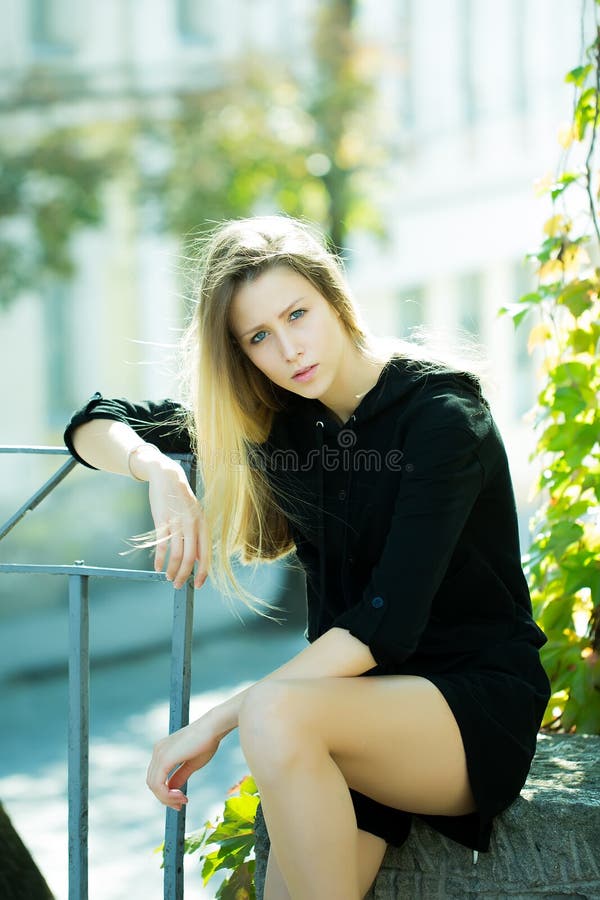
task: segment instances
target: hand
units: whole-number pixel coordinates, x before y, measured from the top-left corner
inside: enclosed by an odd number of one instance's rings
[[[149,788],[163,804],[179,811],[187,801],[187,797],[180,789],[192,773],[206,765],[217,751],[221,738],[215,735],[205,715],[189,725],[161,740],[155,745],[151,761],[148,769],[146,782]],[[176,769],[173,773],[169,778],[169,773]]]
[[[208,531],[202,508],[190,486],[182,467],[175,462],[164,458],[159,465],[153,466],[148,473],[150,506],[157,534],[154,567],[157,572],[162,571],[169,550],[169,559],[165,575],[177,589],[181,588],[194,569],[194,563],[198,563],[194,584],[195,588],[201,588],[207,577],[210,546]]]

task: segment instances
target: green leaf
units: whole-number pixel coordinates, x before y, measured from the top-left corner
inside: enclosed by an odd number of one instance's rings
[[[560,633],[566,628],[570,627],[572,623],[572,598],[568,596],[562,596],[550,602],[543,611],[541,615],[541,620],[543,629],[547,634],[558,631]],[[547,649],[545,649],[545,658],[551,658],[553,653],[561,655],[563,651],[563,645],[561,644],[553,649],[552,645],[547,645]]]
[[[563,412],[567,418],[573,417],[587,409],[587,404],[578,389],[570,386],[562,386],[556,389],[553,406],[554,409]]]
[[[577,136],[579,141],[583,141],[587,130],[588,125],[592,124],[595,119],[597,98],[595,88],[591,87],[582,93],[576,105],[574,116],[574,123],[577,129]]]
[[[557,298],[557,302],[567,307],[574,317],[579,317],[592,306],[593,301],[592,296],[592,292],[597,289],[597,285],[587,280],[575,281],[568,285]]]
[[[565,77],[565,82],[574,84],[578,87],[582,87],[588,75],[594,68],[592,64],[588,64],[583,66],[579,66],[569,71]]]
[[[235,870],[230,877],[223,882],[216,894],[216,900],[255,900],[256,896],[253,877],[254,873],[254,861],[249,861]]]
[[[554,202],[566,189],[569,185],[583,177],[584,177],[585,173],[575,173],[565,173],[558,178],[551,189],[551,197]]]
[[[558,365],[550,372],[550,376],[556,384],[568,384],[580,381],[584,383],[588,383],[590,379],[591,370],[590,366],[580,362],[570,361]]]
[[[258,796],[246,793],[238,797],[233,797],[227,800],[225,806],[225,819],[231,818],[243,820],[247,822],[253,822],[259,801]]]
[[[553,553],[557,558],[561,556],[570,545],[580,540],[584,532],[583,527],[577,523],[568,521],[562,521],[553,526],[548,542],[548,551]]]
[[[597,338],[593,329],[585,329],[578,327],[570,331],[568,337],[568,343],[573,349],[574,353],[587,353],[594,354]]]
[[[524,307],[517,303],[511,303],[499,308],[497,313],[498,317],[505,315],[510,316],[516,329],[530,311],[530,308],[526,306]]]
[[[587,692],[585,702],[578,714],[576,720],[577,733],[599,735],[600,733],[600,692],[596,690]]]
[[[239,787],[242,794],[247,794],[258,795],[259,792],[254,779],[251,775],[247,775],[241,782]]]
[[[185,836],[184,843],[184,852],[189,854],[197,851],[204,843],[206,839],[208,829],[206,826],[205,828],[189,834]]]

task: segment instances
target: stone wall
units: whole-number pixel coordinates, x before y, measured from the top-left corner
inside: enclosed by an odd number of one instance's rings
[[[600,900],[600,735],[539,735],[537,752],[527,781],[518,799],[495,820],[489,853],[480,853],[475,864],[472,851],[444,837],[416,818],[407,841],[400,849],[389,847],[376,880],[365,900],[443,900],[462,900],[479,897],[489,900],[554,900],[560,898],[580,898],[584,900]],[[256,877],[257,897],[262,899],[268,847],[268,837],[260,811],[257,817]]]

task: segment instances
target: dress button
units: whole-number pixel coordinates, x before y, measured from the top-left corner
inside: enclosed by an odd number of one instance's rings
[[[372,597],[371,605],[375,608],[381,608],[384,604],[384,600],[381,596],[377,596],[373,598]]]
[[[343,501],[346,497],[346,491],[344,490],[340,490],[338,494],[338,498]]]

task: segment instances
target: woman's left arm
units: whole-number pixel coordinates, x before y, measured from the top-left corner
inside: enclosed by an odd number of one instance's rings
[[[222,738],[237,726],[241,706],[252,685],[207,712],[199,719],[160,741],[155,745],[147,776],[147,785],[161,802],[178,810],[187,800],[180,789],[192,773],[205,766],[215,753]],[[368,647],[346,630],[338,628],[332,628],[284,664],[260,680],[257,684],[273,679],[284,679],[357,676],[374,667],[376,663]],[[180,766],[169,779],[169,774],[176,766]]]

